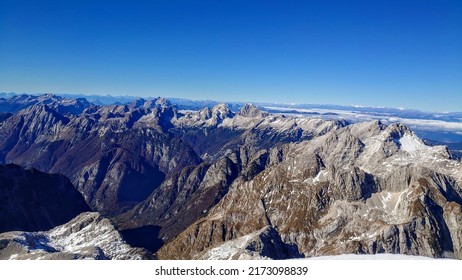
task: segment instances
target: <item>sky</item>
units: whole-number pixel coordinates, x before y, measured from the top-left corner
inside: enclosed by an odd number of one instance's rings
[[[224,101],[277,102],[400,107],[432,111],[462,111],[462,1],[433,0],[315,1],[238,1],[202,0],[122,1],[46,1],[0,0],[0,92],[36,93],[40,92],[175,97]]]

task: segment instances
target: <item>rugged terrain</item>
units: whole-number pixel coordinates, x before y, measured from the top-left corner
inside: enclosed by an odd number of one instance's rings
[[[379,121],[351,124],[344,121],[270,114],[248,103],[234,112],[225,103],[195,111],[180,110],[164,98],[149,100],[138,99],[125,105],[96,106],[85,100],[67,99],[48,95],[34,98],[25,96],[1,100],[2,106],[10,108],[0,121],[0,162],[11,163],[45,172],[64,174],[83,196],[90,209],[110,218],[122,237],[135,246],[148,248],[160,258],[207,259],[290,258],[355,253],[363,254],[394,253],[436,257],[462,258],[462,165],[444,146],[427,146],[408,128],[400,124],[385,125]],[[52,250],[68,253],[77,258],[97,257],[63,249],[51,237]],[[7,241],[28,233],[8,233]],[[17,228],[22,231],[32,231],[25,228]]]
[[[198,258],[210,256],[227,242],[260,235],[262,229],[270,227],[285,244],[306,256],[330,255],[348,253],[398,253],[437,257],[450,256],[461,258],[460,233],[461,194],[462,168],[459,162],[452,160],[445,147],[428,147],[404,126],[398,124],[386,127],[378,121],[347,126],[311,140],[287,145],[280,163],[267,168],[251,180],[236,182],[224,198],[202,218],[157,252],[161,258]],[[242,242],[241,250],[253,252],[249,243]]]
[[[33,232],[15,231],[0,234],[0,259],[91,259],[151,259],[152,255],[146,250],[138,248],[133,248],[126,243],[107,218],[103,218],[98,213],[86,212],[79,215],[67,223],[44,232]]]

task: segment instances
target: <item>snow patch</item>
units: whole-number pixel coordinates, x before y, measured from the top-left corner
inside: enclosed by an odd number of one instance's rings
[[[252,253],[245,249],[249,241],[261,234],[261,229],[260,231],[254,232],[250,234],[228,241],[215,248],[208,250],[202,258],[202,259],[213,260],[229,260],[237,258],[238,259],[247,259],[256,258],[258,259],[262,257],[257,256],[253,256]]]
[[[318,182],[323,181],[325,180],[328,173],[328,171],[322,170],[316,175],[317,176],[313,179],[313,183],[317,183]]]
[[[405,151],[414,156],[420,151],[428,148],[423,142],[414,135],[406,134],[399,140],[399,141],[401,145],[401,149]]]
[[[315,184],[321,182],[323,182],[327,180],[327,176],[329,172],[326,170],[320,170],[317,175],[313,178],[308,178],[303,181],[305,183],[311,184]]]

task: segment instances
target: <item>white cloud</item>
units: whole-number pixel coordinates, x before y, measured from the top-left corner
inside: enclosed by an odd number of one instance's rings
[[[404,119],[404,118],[399,121],[411,127],[413,127],[418,128],[424,130],[436,130],[452,132],[459,134],[462,134],[462,123],[460,122],[449,122],[434,120],[411,119]]]
[[[389,117],[382,114],[376,114],[378,115],[363,113],[354,112],[343,110],[315,109],[317,108],[309,109],[288,108],[278,107],[267,107],[268,109],[279,110],[295,110],[301,113],[320,113],[318,114],[334,113],[338,115],[324,115],[320,117],[326,118],[345,119],[352,122],[362,122],[366,121],[379,120],[387,124],[401,122],[413,129],[431,131],[450,132],[462,135],[462,122],[449,122],[440,120],[422,119],[415,119],[403,118],[391,115]]]

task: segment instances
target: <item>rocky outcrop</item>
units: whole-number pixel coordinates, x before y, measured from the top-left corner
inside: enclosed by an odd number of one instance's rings
[[[462,226],[461,228],[462,222],[462,206],[454,202],[450,202],[445,205],[443,210],[444,216],[444,220],[449,230],[450,235],[454,250],[454,254],[457,259],[462,259]]]
[[[251,157],[248,150],[242,148],[238,151],[232,152],[210,165],[204,163],[195,167],[189,166],[167,178],[161,186],[152,193],[150,197],[129,211],[119,216],[115,219],[120,229],[126,229],[143,227],[148,225],[160,227],[159,238],[169,240],[177,235],[189,225],[205,214],[227,194],[232,184],[236,181],[249,180],[264,169],[269,162],[267,151],[263,150]]]
[[[56,174],[48,174],[40,172],[34,169],[26,170],[16,165],[0,165],[0,232],[15,231],[13,230],[32,231],[47,230],[58,225],[65,223],[79,214],[89,209],[82,196],[74,187],[66,177]]]
[[[268,226],[254,233],[252,233],[224,243],[218,247],[211,249],[201,256],[197,256],[194,258],[212,260],[232,260],[255,259],[284,259],[299,258],[303,256],[298,251],[297,246],[293,244],[287,244],[282,241],[280,236],[274,228]]]
[[[198,127],[196,128],[205,127],[215,127],[222,123],[225,119],[234,117],[234,114],[226,104],[219,104],[212,107],[213,108],[206,107],[202,109],[197,112],[185,112],[177,119],[173,120],[174,124],[180,127]]]
[[[0,111],[5,112],[14,113],[20,110],[38,103],[41,102],[45,103],[49,103],[53,101],[53,95],[44,95],[39,97],[25,94],[20,95],[16,95],[11,97],[7,99],[3,98],[0,98]]]
[[[269,113],[263,111],[257,108],[257,107],[250,103],[247,103],[241,108],[237,114],[240,116],[244,117],[255,118],[263,118],[269,116]]]
[[[329,132],[310,141],[287,145],[283,153],[279,155],[280,162],[272,166],[268,166],[251,180],[235,182],[225,197],[202,218],[160,249],[157,255],[161,258],[196,258],[223,246],[267,227],[276,228],[284,243],[296,245],[300,253],[306,256],[313,256],[352,253],[397,253],[436,257],[453,256],[459,257],[459,210],[462,201],[460,163],[452,160],[444,147],[427,147],[407,128],[397,125],[387,127],[376,122],[353,125]],[[239,249],[246,251],[243,244]],[[273,150],[270,154],[279,154]]]
[[[42,171],[65,174],[82,194],[92,209],[111,215],[125,211],[148,197],[162,182],[168,173],[180,170],[185,166],[199,164],[201,160],[190,147],[181,140],[164,132],[163,122],[172,117],[173,108],[166,108],[157,106],[153,109],[134,109],[127,106],[110,106],[98,108],[90,108],[77,116],[61,114],[48,105],[36,104],[17,113],[3,122],[0,128],[0,161],[17,164],[29,168],[36,168]]]
[[[462,202],[462,165],[442,146],[429,147],[403,124],[385,125],[379,121],[350,125],[344,121],[267,114],[249,103],[234,114],[225,103],[195,111],[180,111],[166,99],[136,100],[132,104],[97,107],[77,101],[73,103],[63,100],[51,101],[47,98],[14,114],[0,123],[0,161],[11,162],[45,171],[65,174],[84,196],[91,208],[112,217],[118,228],[132,241],[152,239],[151,249],[161,258],[278,258],[353,253],[389,253],[412,254],[435,257],[452,256],[460,258],[460,206]],[[75,105],[65,108],[86,108],[81,111],[66,110],[57,105],[67,103]]]
[[[116,105],[100,107],[92,106],[79,99],[71,101],[54,96],[50,96],[18,112],[3,122],[0,128],[0,161],[37,169],[42,171],[65,174],[82,194],[92,209],[113,216],[128,211],[137,204],[147,199],[168,178],[189,166],[197,166],[205,160],[212,165],[223,160],[231,153],[242,148],[246,150],[245,158],[260,157],[259,152],[286,143],[301,141],[343,126],[340,122],[269,116],[269,114],[250,114],[259,110],[250,105],[244,107],[240,114],[236,115],[224,104],[219,104],[210,109],[206,108],[200,111],[181,115],[169,101],[162,98],[150,100],[138,99],[130,105]],[[247,162],[237,163],[245,176],[249,178],[264,169],[264,157],[247,166]],[[228,185],[213,191],[207,188],[207,202],[201,211],[206,210],[216,203],[227,191]],[[68,108],[80,108],[84,111],[72,111]]]
[[[46,259],[50,260],[91,259],[152,259],[152,255],[144,249],[130,247],[116,230],[108,219],[102,217],[97,213],[86,212],[81,214],[67,223],[44,232],[9,232],[0,234],[0,259]]]
[[[322,135],[331,130],[337,129],[346,125],[346,123],[341,121],[327,121],[319,119],[312,119],[293,117],[276,116],[263,112],[251,104],[247,104],[237,114],[232,114],[227,106],[223,104],[219,104],[211,109],[205,108],[197,112],[188,112],[176,119],[172,119],[174,126],[170,131],[191,146],[201,158],[207,161],[212,161],[217,159],[234,150],[238,149],[243,146],[248,147],[254,152],[264,149],[269,149],[275,146],[280,146],[286,143],[298,142],[310,139],[317,136]]]

